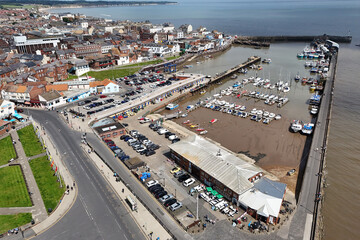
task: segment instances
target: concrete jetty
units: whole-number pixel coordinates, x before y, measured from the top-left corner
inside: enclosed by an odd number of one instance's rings
[[[210,79],[207,83],[200,85],[190,91],[192,93],[196,92],[210,85],[218,82],[238,72],[240,69],[249,67],[250,66],[261,61],[261,57],[255,56],[251,56],[253,57],[249,57],[247,61],[234,67],[211,78]]]
[[[318,115],[310,149],[304,172],[303,180],[297,206],[297,210],[292,221],[289,234],[289,239],[315,239],[316,225],[319,212],[319,204],[322,200],[321,191],[321,186],[323,175],[323,166],[325,158],[327,141],[331,112],[331,106],[334,82],[335,78],[337,61],[337,52],[331,57],[330,71],[330,75],[327,80],[324,90],[320,109]]]

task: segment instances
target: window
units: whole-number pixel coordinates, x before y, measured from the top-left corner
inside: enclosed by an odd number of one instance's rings
[[[119,133],[115,132],[114,131],[113,136],[115,136]]]

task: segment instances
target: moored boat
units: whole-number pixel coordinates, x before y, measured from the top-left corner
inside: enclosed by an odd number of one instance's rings
[[[208,133],[208,132],[209,131],[206,130],[202,131],[198,134],[203,135],[204,135]]]
[[[190,122],[190,120],[187,120],[182,123],[184,124],[189,124]]]
[[[178,107],[180,105],[171,103],[167,105],[166,108],[166,109],[171,110],[172,110]]]
[[[211,122],[209,123],[213,123],[217,122],[217,119],[213,119],[209,121]]]
[[[292,122],[290,127],[291,131],[295,133],[301,131],[303,129],[303,125],[302,121],[298,120],[293,120],[293,122]]]
[[[301,130],[302,133],[308,135],[312,134],[314,129],[314,125],[315,127],[314,123],[307,123],[305,124],[304,124],[302,129]]]

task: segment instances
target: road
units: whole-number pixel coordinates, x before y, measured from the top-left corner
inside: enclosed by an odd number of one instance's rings
[[[71,209],[60,221],[43,233],[38,236],[34,239],[85,239],[89,240],[94,239],[123,239],[127,240],[134,239],[146,239],[136,223],[129,214],[124,206],[92,163],[83,152],[80,146],[81,133],[72,130],[62,122],[56,112],[51,112],[35,110],[29,110],[29,114],[46,129],[46,133],[50,135],[71,174],[74,176],[78,190],[78,196],[76,201]]]

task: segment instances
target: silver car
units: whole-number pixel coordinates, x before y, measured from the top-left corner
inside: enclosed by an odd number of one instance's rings
[[[166,201],[170,199],[174,198],[174,196],[170,194],[166,195],[160,198],[159,200],[164,203]]]
[[[182,207],[182,203],[181,202],[177,202],[175,203],[170,206],[170,210],[173,211],[174,211],[181,208]]]

